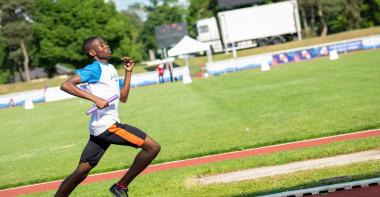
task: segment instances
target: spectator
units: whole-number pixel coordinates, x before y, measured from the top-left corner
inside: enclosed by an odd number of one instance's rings
[[[170,64],[167,64],[167,66],[169,70],[170,77],[170,81],[173,82],[173,72],[172,63],[168,63]]]
[[[44,89],[44,95],[46,101],[46,95],[48,88],[49,88],[47,84],[45,84]]]
[[[9,101],[9,103],[8,107],[11,108],[15,107],[15,103],[12,97]]]
[[[162,63],[158,65],[157,69],[159,77],[159,83],[164,83],[164,79],[163,74],[164,76],[164,63],[163,65]]]
[[[48,84],[45,84],[44,89],[45,94],[48,88],[49,88]]]

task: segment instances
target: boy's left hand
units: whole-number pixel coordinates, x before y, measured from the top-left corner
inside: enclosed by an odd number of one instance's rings
[[[123,61],[123,65],[126,71],[128,72],[132,72],[134,65],[134,60],[128,57],[122,57],[121,60]]]

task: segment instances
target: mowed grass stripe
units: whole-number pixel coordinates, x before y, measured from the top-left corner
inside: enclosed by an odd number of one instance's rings
[[[177,83],[138,88],[132,90],[127,104],[121,106],[120,110],[121,120],[144,130],[162,145],[162,151],[154,163],[158,163],[244,149],[343,133],[371,129],[380,127],[380,107],[378,97],[380,90],[378,80],[380,73],[379,63],[380,50],[343,55],[339,61],[330,61],[326,59],[283,65],[265,73],[254,70],[245,71],[202,80],[195,80],[190,86]],[[76,166],[82,150],[88,138],[88,117],[83,114],[92,104],[79,98],[51,103],[36,104],[36,109],[29,111],[18,108],[0,110],[0,119],[2,126],[0,132],[3,140],[0,146],[0,188],[65,178]],[[137,150],[120,146],[111,147],[93,173],[128,168]]]
[[[129,186],[130,196],[143,197],[151,196],[158,197],[197,196],[226,196],[255,196],[272,193],[319,186],[324,185],[318,180],[339,176],[348,176],[348,181],[358,180],[377,177],[380,176],[380,161],[376,160],[367,162],[356,163],[337,167],[308,170],[276,176],[264,177],[252,180],[226,184],[215,184],[206,186],[197,184],[194,180],[199,177],[253,168],[278,165],[311,159],[321,158],[379,148],[380,137],[369,138],[335,143],[316,147],[300,149],[258,156],[207,164],[203,165],[153,173],[140,176]],[[108,189],[117,179],[113,180],[80,186],[71,195],[80,197],[89,196],[99,197],[108,195]],[[26,196],[52,196],[54,191],[48,192],[31,194]]]

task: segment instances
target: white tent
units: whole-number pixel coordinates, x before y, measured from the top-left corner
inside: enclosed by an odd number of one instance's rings
[[[186,35],[187,36],[184,36],[180,42],[176,44],[173,48],[171,48],[168,52],[169,57],[184,55],[192,53],[207,51],[208,61],[211,62],[212,62],[211,51],[210,45],[196,40]],[[187,57],[186,60],[186,64],[188,64],[187,61]]]

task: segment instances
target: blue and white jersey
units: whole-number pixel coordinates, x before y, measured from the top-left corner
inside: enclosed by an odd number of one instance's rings
[[[93,63],[88,65],[82,69],[79,69],[74,72],[79,75],[82,83],[88,83],[88,90],[96,96],[105,100],[117,94],[120,98],[120,90],[119,77],[117,72],[113,65],[95,61]],[[108,104],[110,106],[101,110],[99,109],[92,113],[89,125],[90,134],[96,136],[104,132],[116,122],[120,122],[119,118],[118,109],[119,100],[118,99]]]

